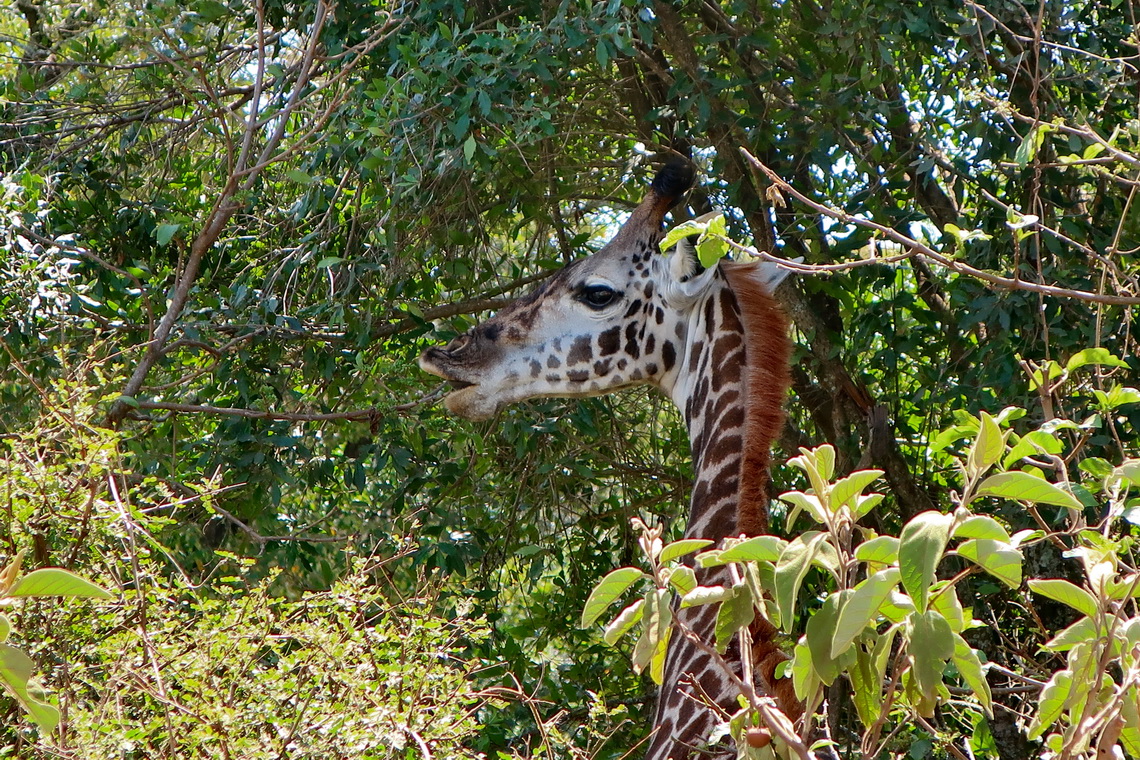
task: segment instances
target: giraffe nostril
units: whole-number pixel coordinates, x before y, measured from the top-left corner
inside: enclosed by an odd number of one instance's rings
[[[471,339],[469,334],[463,334],[451,341],[445,349],[447,353],[456,353],[467,347],[471,340]]]

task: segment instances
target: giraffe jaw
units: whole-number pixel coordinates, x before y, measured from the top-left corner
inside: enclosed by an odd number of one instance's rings
[[[450,369],[435,360],[439,358],[447,359],[447,355],[438,349],[432,348],[424,352],[419,359],[419,366],[423,371],[443,379],[453,388],[443,399],[444,407],[453,414],[472,421],[483,421],[491,418],[497,413],[499,406],[481,394],[479,383],[460,378]]]

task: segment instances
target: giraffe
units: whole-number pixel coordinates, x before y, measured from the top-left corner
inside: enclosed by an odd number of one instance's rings
[[[787,273],[773,265],[724,261],[704,269],[686,240],[664,255],[658,250],[665,215],[693,185],[694,171],[689,161],[674,157],[657,174],[648,193],[610,242],[592,255],[570,263],[532,291],[444,347],[429,347],[419,359],[421,368],[450,382],[454,389],[443,400],[448,411],[471,420],[487,420],[508,404],[536,397],[574,397],[598,395],[641,384],[656,386],[674,402],[683,416],[690,437],[695,476],[685,537],[713,539],[766,532],[769,448],[783,423],[783,402],[789,383],[790,344],[786,321],[771,293]],[[706,703],[710,699],[731,714],[738,709],[736,688],[708,656],[681,635],[671,638],[646,760],[729,759],[738,755],[727,743],[708,748],[705,740],[719,719]],[[774,669],[785,658],[773,641],[775,629],[758,617],[753,630],[755,674],[760,685],[793,720],[802,711],[788,679],[775,680]],[[677,610],[675,614],[707,641],[711,641],[717,608],[707,605]],[[701,585],[725,583],[725,568],[697,570]],[[725,656],[739,668],[740,653],[734,641]]]

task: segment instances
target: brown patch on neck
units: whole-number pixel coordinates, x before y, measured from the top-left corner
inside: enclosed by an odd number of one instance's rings
[[[756,265],[722,262],[722,270],[737,301],[745,336],[746,365],[744,373],[744,393],[746,413],[736,531],[750,536],[768,532],[768,488],[771,445],[783,426],[785,396],[791,381],[790,360],[792,347],[786,317],[775,299],[753,275]]]

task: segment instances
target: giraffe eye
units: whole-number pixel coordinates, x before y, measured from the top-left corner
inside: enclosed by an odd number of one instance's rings
[[[578,298],[591,308],[596,309],[600,309],[609,305],[615,300],[618,295],[617,291],[605,285],[596,284],[583,287]]]

